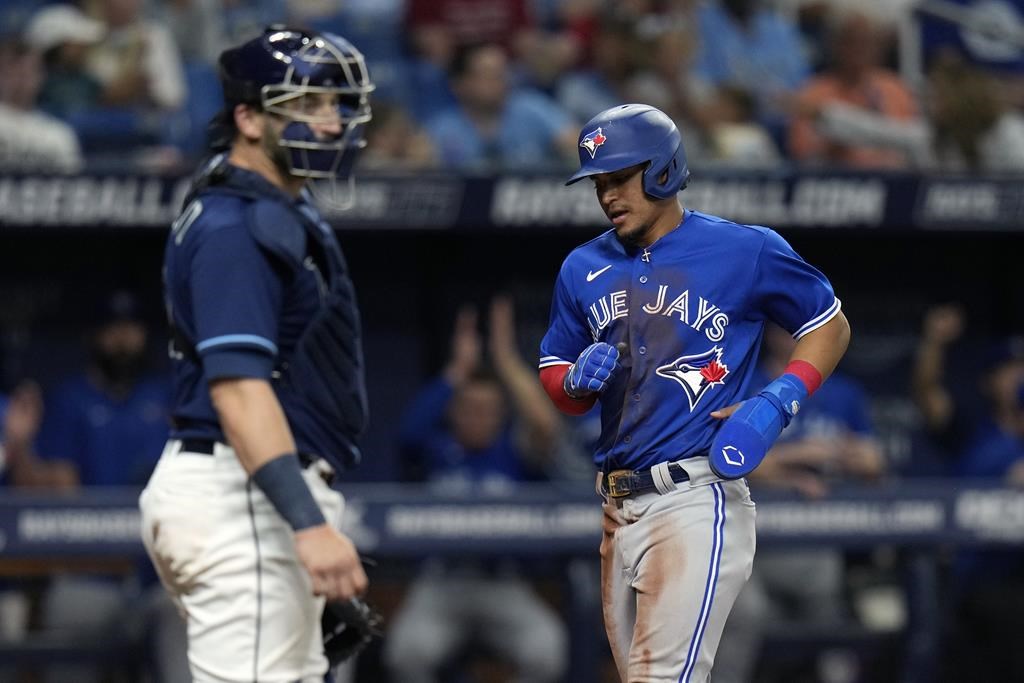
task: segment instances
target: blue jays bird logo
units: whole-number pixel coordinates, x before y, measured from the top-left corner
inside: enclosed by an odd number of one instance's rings
[[[657,368],[657,375],[664,378],[674,380],[682,386],[687,396],[692,411],[705,393],[714,386],[724,384],[724,379],[729,373],[728,367],[720,361],[724,350],[716,346],[701,354],[682,356],[670,363]]]
[[[594,131],[584,136],[580,143],[580,146],[587,150],[592,158],[596,157],[597,149],[606,142],[607,138],[602,132],[600,127]]]

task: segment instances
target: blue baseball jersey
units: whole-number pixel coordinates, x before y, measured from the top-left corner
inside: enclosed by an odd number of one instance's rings
[[[81,484],[87,486],[144,485],[158,461],[168,436],[169,428],[168,420],[170,389],[164,377],[146,377],[139,380],[126,396],[114,397],[98,388],[85,374],[65,382],[47,398],[44,418],[38,438],[38,451],[43,458],[69,460],[77,467]]]
[[[1017,461],[1024,460],[1024,439],[1001,429],[994,423],[988,422],[978,428],[970,444],[955,464],[955,473],[960,476],[975,477],[1003,478]]]
[[[573,363],[586,347],[598,341],[625,345],[620,364],[600,398],[602,433],[593,458],[599,469],[640,469],[705,453],[721,423],[709,414],[744,399],[757,362],[765,321],[774,321],[798,339],[828,322],[840,311],[840,303],[825,276],[803,260],[778,233],[764,227],[742,225],[687,209],[681,225],[645,249],[625,247],[611,230],[573,250],[563,263],[555,287],[549,328],[541,343],[540,368]]]
[[[293,396],[272,380],[294,361],[304,332],[326,305],[330,292],[329,274],[310,255],[297,267],[288,264],[284,255],[273,250],[254,232],[252,202],[248,197],[227,192],[203,191],[182,213],[169,234],[165,256],[165,300],[175,333],[173,357],[174,386],[171,436],[175,438],[201,438],[226,441],[207,387],[211,381],[223,378],[253,378],[271,381],[286,413],[298,450],[328,458],[337,467],[349,466],[345,453],[340,453],[318,416],[300,407],[293,410]],[[344,258],[331,229],[304,195],[296,199],[289,198],[259,175],[236,167],[228,167],[233,184],[297,209],[317,226],[319,238],[331,261],[345,267]],[[272,231],[282,244],[304,243],[304,229],[297,218],[285,211],[274,216]],[[343,341],[350,346],[360,347],[358,336]]]
[[[539,478],[527,468],[524,456],[517,445],[513,425],[507,422],[491,444],[481,449],[469,450],[457,441],[446,420],[446,414],[456,390],[445,378],[438,378],[421,390],[407,410],[400,424],[399,439],[404,455],[415,460],[423,468],[428,479],[436,482],[481,484],[486,489],[488,483],[505,483],[533,480]]]

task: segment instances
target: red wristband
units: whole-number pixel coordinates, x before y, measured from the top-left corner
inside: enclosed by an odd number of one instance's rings
[[[557,408],[563,412],[572,415],[581,415],[589,411],[597,401],[597,394],[581,399],[573,399],[564,392],[564,379],[571,365],[564,365],[550,366],[540,370],[540,380],[543,387]]]
[[[806,361],[800,360],[794,360],[789,363],[784,370],[784,374],[791,374],[799,378],[807,388],[808,396],[813,395],[823,382],[822,375],[813,365]]]

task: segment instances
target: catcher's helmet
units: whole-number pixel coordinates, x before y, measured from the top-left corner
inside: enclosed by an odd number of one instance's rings
[[[262,35],[237,47],[224,51],[218,60],[228,116],[236,104],[242,103],[254,106],[290,121],[282,132],[279,144],[286,149],[292,175],[307,178],[335,180],[349,175],[357,150],[365,146],[363,127],[372,117],[368,96],[374,89],[362,54],[344,38],[330,33],[312,33],[299,29],[275,25],[267,28]],[[302,109],[303,96],[327,93],[336,97],[335,110],[328,116]],[[330,136],[316,135],[309,125],[326,121],[340,124],[340,133]]]
[[[685,152],[679,130],[668,116],[656,108],[641,104],[626,104],[610,108],[596,115],[582,128],[579,138],[580,169],[565,183],[569,185],[589,176],[617,171],[637,164],[648,163],[643,174],[643,189],[650,196],[661,199],[672,197],[686,186],[689,176]],[[660,183],[660,178],[667,173],[666,180]]]

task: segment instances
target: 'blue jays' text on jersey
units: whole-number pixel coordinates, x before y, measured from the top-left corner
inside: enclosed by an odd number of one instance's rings
[[[337,467],[350,467],[359,456],[354,442],[365,421],[365,393],[358,314],[346,264],[333,233],[306,198],[292,199],[256,174],[222,162],[216,180],[200,186],[170,231],[165,256],[165,299],[174,333],[172,352],[174,379],[171,437],[226,440],[209,394],[208,382],[223,378],[254,378],[270,380],[281,403],[299,451],[326,457]],[[310,334],[328,327],[329,340]],[[317,346],[316,358],[309,362],[306,348]]]
[[[687,209],[681,225],[645,249],[624,248],[612,230],[575,249],[564,261],[555,286],[550,326],[541,344],[540,368],[572,363],[587,346],[598,341],[627,344],[618,369],[601,397],[602,435],[594,456],[600,469],[646,468],[663,461],[679,460],[707,451],[721,422],[710,417],[710,412],[745,399],[750,378],[755,371],[765,321],[773,321],[798,338],[827,323],[841,308],[828,280],[799,256],[780,235],[764,227],[742,225]]]

